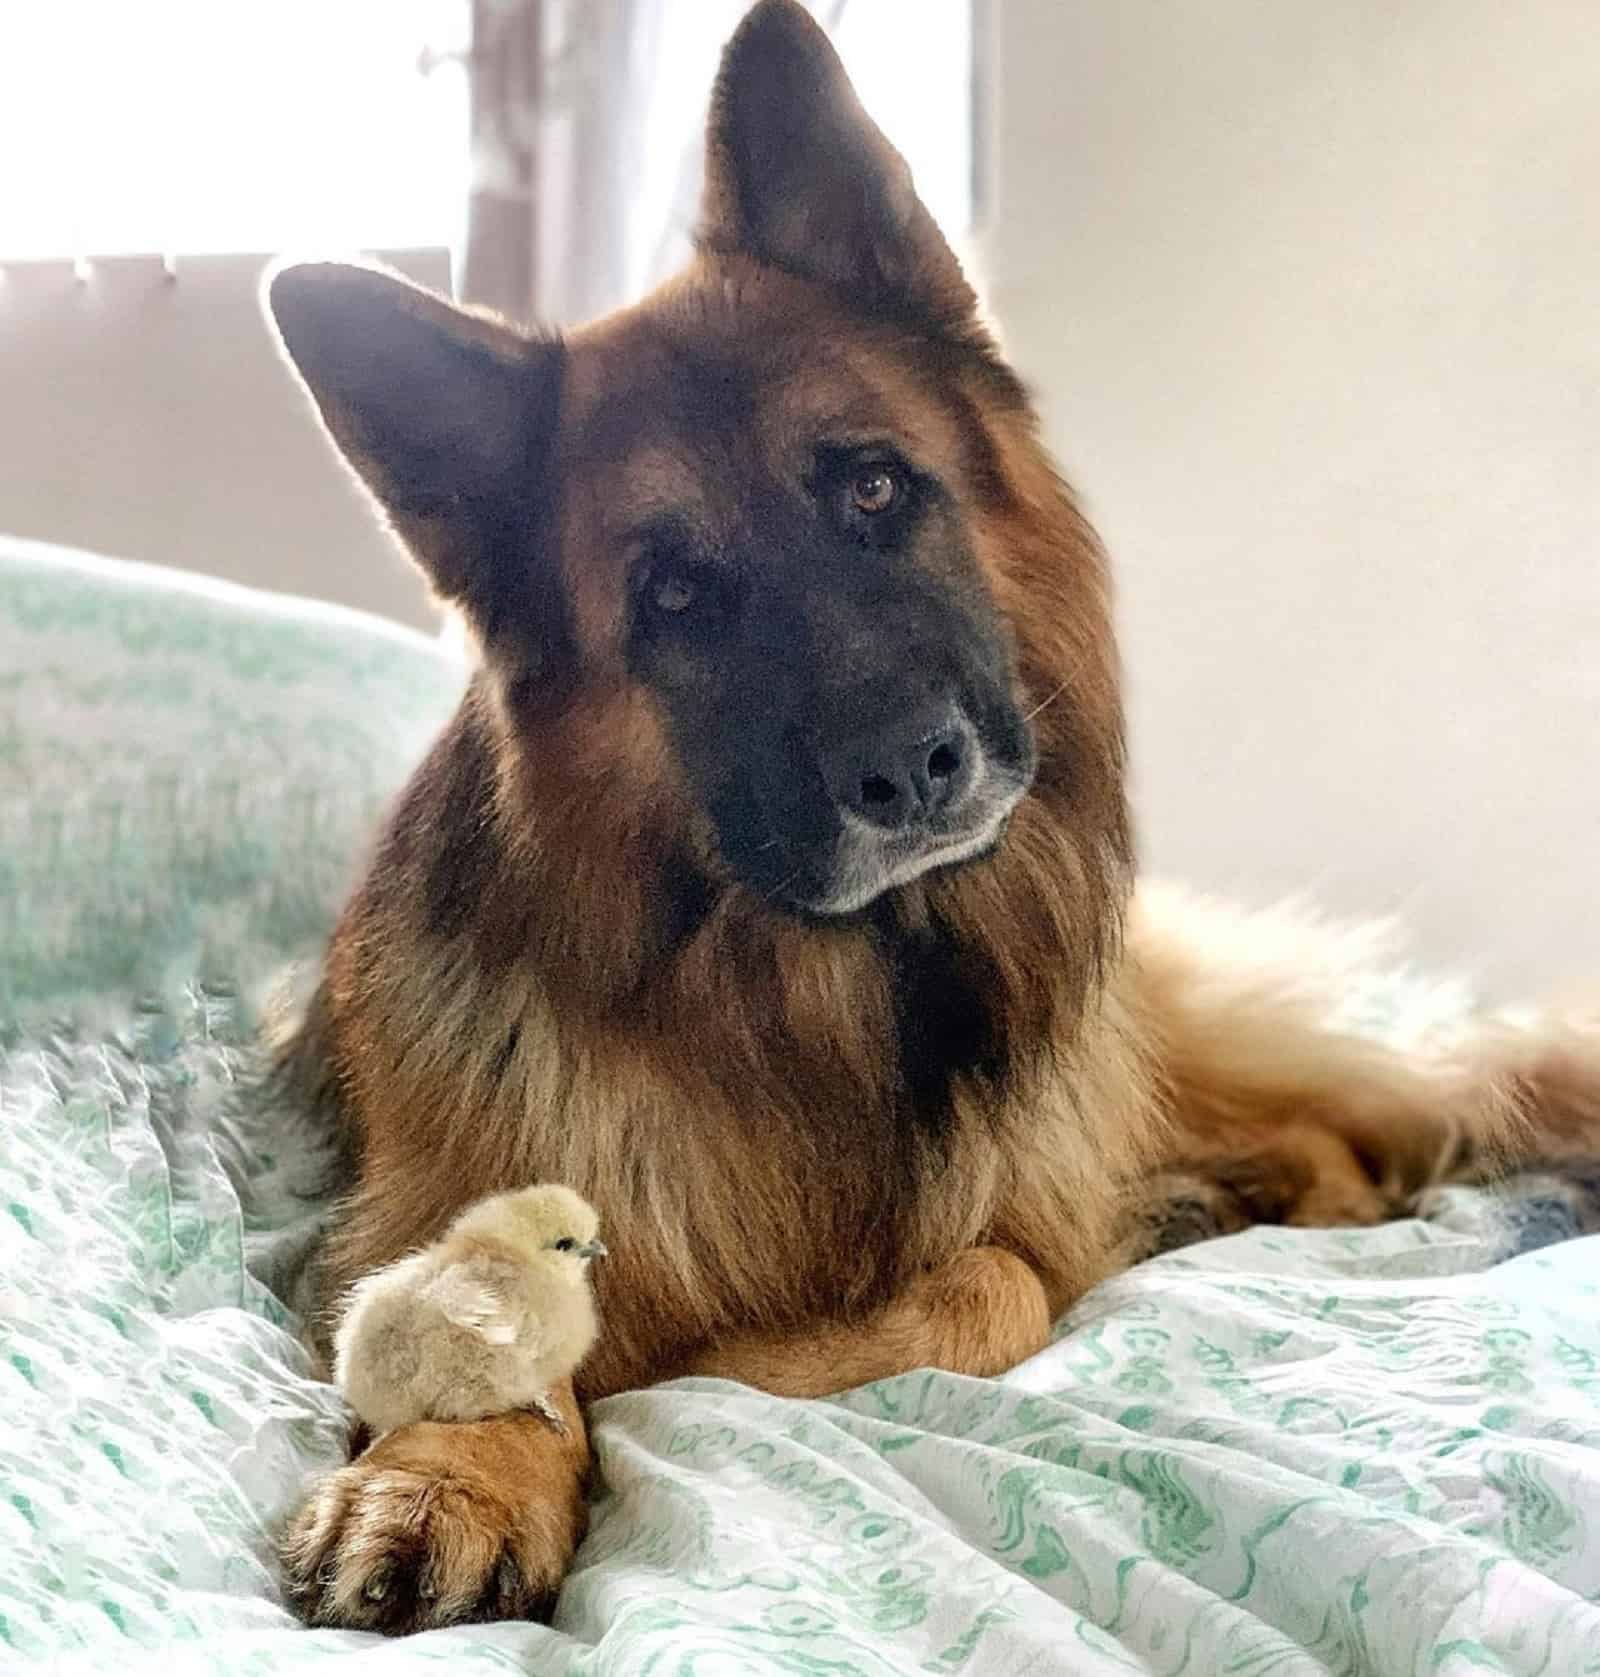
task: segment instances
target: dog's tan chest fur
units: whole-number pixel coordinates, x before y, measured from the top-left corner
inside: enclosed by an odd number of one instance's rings
[[[1029,1178],[1049,1198],[1050,1159],[1071,1159],[1074,1138],[1062,1133],[1078,1097],[1064,1087],[1038,1083],[1027,1125],[1010,1112],[964,1112],[940,1144],[892,1132],[880,1089],[868,1080],[852,1090],[837,1073],[790,1091],[707,1060],[708,1035],[693,1036],[668,1055],[650,1040],[573,1035],[532,975],[513,970],[489,979],[458,950],[438,945],[404,968],[393,985],[368,978],[354,1021],[335,1035],[342,1082],[362,1133],[362,1184],[329,1252],[329,1283],[335,1289],[435,1232],[469,1199],[534,1180],[564,1180],[601,1207],[611,1253],[595,1277],[604,1333],[582,1379],[591,1395],[659,1376],[702,1344],[732,1332],[780,1329],[817,1316],[862,1310],[883,1302],[910,1276],[983,1239],[1002,1205],[1023,1203],[1016,1184]],[[1085,1234],[1098,1244],[1105,1195],[1099,1182],[1072,1182],[1065,1195],[1087,1214]],[[378,1014],[411,1022],[403,1052],[371,1041],[358,1026]],[[1059,1228],[1037,1246],[1058,1250]]]

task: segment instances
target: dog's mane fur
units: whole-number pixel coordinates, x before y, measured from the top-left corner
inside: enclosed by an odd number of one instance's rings
[[[1102,550],[1040,444],[1031,405],[978,318],[971,291],[897,156],[863,114],[827,42],[795,0],[759,0],[730,45],[711,108],[704,220],[691,268],[638,306],[561,339],[524,334],[367,269],[289,268],[271,282],[273,318],[336,444],[441,595],[466,615],[482,657],[459,709],[400,798],[332,941],[321,984],[287,1062],[339,1112],[354,1182],[321,1256],[324,1299],[442,1231],[471,1200],[538,1180],[566,1181],[598,1207],[611,1254],[597,1271],[602,1332],[578,1385],[589,1398],[684,1371],[721,1373],[803,1396],[927,1363],[987,1374],[1039,1349],[1053,1315],[1108,1271],[1196,1224],[1374,1222],[1451,1169],[1530,1147],[1592,1156],[1600,1131],[1600,1049],[1592,1014],[1487,1022],[1409,1051],[1344,1033],[1331,1022],[1373,946],[1288,913],[1249,919],[1134,884],[1117,664]],[[934,462],[1038,753],[1036,774],[993,855],[901,885],[850,917],[824,922],[782,908],[727,866],[658,698],[629,662],[616,506],[723,496],[730,529],[772,490],[754,436],[786,460],[862,393]],[[313,1621],[401,1629],[538,1609],[554,1589],[582,1531],[586,1438],[572,1392],[561,1390],[562,1434],[517,1418],[397,1429],[311,1495],[284,1543],[291,1594]],[[927,562],[929,587],[970,586],[949,558]],[[759,676],[736,702],[763,704]]]
[[[778,913],[739,888],[711,882],[672,848],[673,828],[617,816],[633,788],[593,772],[595,719],[578,708],[531,736],[492,669],[479,672],[454,719],[405,794],[332,948],[325,995],[339,1085],[360,1121],[363,1173],[384,1191],[360,1198],[333,1241],[329,1273],[338,1284],[434,1233],[458,1207],[453,1184],[484,1192],[540,1177],[568,1181],[604,1207],[615,1255],[601,1271],[607,1333],[585,1382],[600,1391],[671,1368],[673,1355],[739,1325],[777,1326],[881,1303],[913,1272],[979,1238],[1043,1153],[1067,1174],[1082,1237],[1067,1252],[1056,1229],[1028,1243],[1062,1298],[1084,1286],[1105,1258],[1113,1192],[1153,1127],[1135,1057],[1115,1052],[1104,981],[1117,965],[1131,862],[1103,569],[1093,538],[1019,418],[993,439],[1016,493],[989,541],[997,591],[1027,600],[1017,657],[1025,691],[1038,694],[1039,777],[989,864],[920,881],[849,926],[820,928]],[[622,1300],[649,1299],[647,1325]]]

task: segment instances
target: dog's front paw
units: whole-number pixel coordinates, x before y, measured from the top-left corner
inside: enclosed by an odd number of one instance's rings
[[[317,1484],[294,1519],[282,1543],[286,1591],[307,1623],[403,1634],[463,1622],[547,1616],[585,1528],[583,1485],[588,1465],[587,1438],[569,1386],[552,1392],[566,1421],[564,1435],[532,1416],[512,1415],[474,1423],[420,1423],[386,1435],[362,1457]]]

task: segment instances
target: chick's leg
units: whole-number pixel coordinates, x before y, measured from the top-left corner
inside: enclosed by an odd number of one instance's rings
[[[589,1466],[589,1441],[569,1382],[560,1382],[549,1393],[562,1422],[560,1430],[526,1412],[470,1423],[417,1423],[386,1434],[360,1457],[315,1485],[289,1527],[282,1546],[286,1586],[291,1601],[308,1623],[402,1634],[464,1621],[546,1616],[585,1528],[584,1480]]]
[[[531,1412],[541,1417],[559,1433],[565,1430],[565,1422],[560,1409],[548,1393],[534,1396],[525,1407]]]
[[[860,1318],[809,1323],[790,1332],[741,1336],[703,1347],[672,1372],[734,1379],[781,1396],[817,1397],[923,1366],[980,1376],[997,1374],[1041,1350],[1048,1341],[1051,1320],[1042,1283],[1030,1267],[1009,1251],[987,1246],[969,1249],[916,1281],[883,1309]]]

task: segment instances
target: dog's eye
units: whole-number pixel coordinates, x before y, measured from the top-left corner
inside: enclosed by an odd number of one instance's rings
[[[563,1252],[574,1250],[577,1243],[572,1237],[562,1237],[554,1243],[555,1250]]]
[[[852,480],[850,488],[852,501],[856,509],[866,515],[878,515],[888,510],[898,498],[900,487],[896,474],[888,466],[874,465],[858,472]]]
[[[638,578],[635,597],[639,630],[648,638],[685,647],[700,642],[727,623],[738,607],[741,593],[739,578],[728,568],[669,551],[651,560]]]
[[[687,570],[679,566],[663,566],[653,573],[648,584],[648,597],[655,610],[668,615],[681,615],[694,604],[697,592],[695,581]]]

